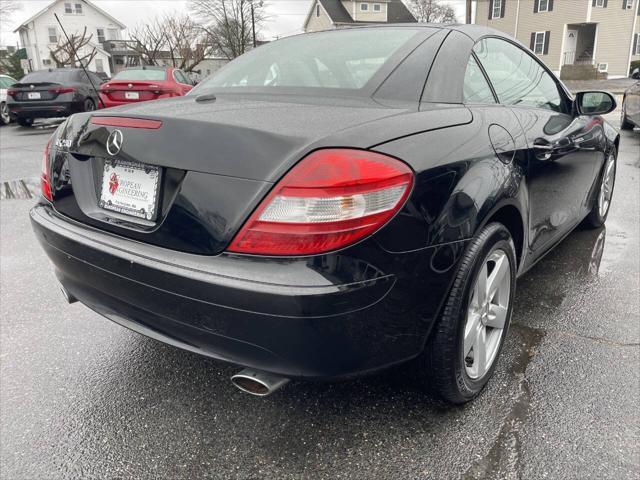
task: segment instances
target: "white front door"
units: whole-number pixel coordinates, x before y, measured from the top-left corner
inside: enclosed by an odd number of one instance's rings
[[[563,60],[563,64],[573,64],[576,58],[577,52],[576,53],[577,44],[578,30],[567,29],[566,34]]]

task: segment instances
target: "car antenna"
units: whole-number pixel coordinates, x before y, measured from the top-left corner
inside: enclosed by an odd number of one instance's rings
[[[99,93],[87,71],[83,64],[80,60],[74,45],[70,40],[57,14],[54,12],[54,16],[57,22],[60,26],[63,33],[77,61],[80,65],[89,81],[98,99],[99,104],[102,104],[102,108],[106,108],[106,106],[100,97]]]

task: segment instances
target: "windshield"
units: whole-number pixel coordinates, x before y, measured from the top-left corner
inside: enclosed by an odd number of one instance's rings
[[[41,71],[37,71],[30,73],[23,77],[20,83],[57,83],[74,82],[78,81],[77,70],[55,70],[53,71],[43,70]]]
[[[300,35],[264,45],[236,59],[218,72],[203,81],[193,92],[214,88],[245,87],[304,87],[350,89],[361,89],[373,77],[383,64],[419,30],[413,28],[399,27],[397,28],[365,28]]]
[[[111,80],[138,80],[161,81],[166,80],[166,70],[150,69],[140,69],[138,70],[124,70],[116,74]]]

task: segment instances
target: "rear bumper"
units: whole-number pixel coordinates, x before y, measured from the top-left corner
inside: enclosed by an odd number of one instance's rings
[[[326,378],[349,376],[375,370],[410,359],[420,353],[448,286],[449,275],[418,280],[404,279],[347,256],[338,254],[302,259],[263,259],[226,255],[211,257],[176,252],[132,241],[81,225],[60,216],[50,206],[38,205],[31,210],[31,222],[38,239],[55,266],[58,279],[71,294],[90,308],[115,322],[160,341],[224,361],[289,377]],[[434,252],[427,248],[424,252],[408,254],[402,261],[414,266],[420,264],[420,255],[427,263]],[[432,287],[427,293],[419,290],[429,283]]]
[[[45,118],[62,117],[83,111],[84,106],[83,102],[62,102],[58,103],[19,104],[15,103],[9,104],[9,111],[12,119],[22,119]]]
[[[140,100],[118,101],[109,99],[106,95],[100,93],[101,104],[102,108],[109,108],[126,105],[130,105],[140,103],[144,101],[152,101],[150,100]]]

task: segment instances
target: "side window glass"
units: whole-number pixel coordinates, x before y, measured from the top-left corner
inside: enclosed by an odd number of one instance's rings
[[[465,103],[495,103],[495,100],[492,91],[474,57],[472,55],[469,60],[465,74],[463,88]]]
[[[182,71],[178,70],[175,70],[174,73],[176,80],[178,83],[187,84],[189,83]]]
[[[506,105],[516,105],[534,107],[565,113],[565,106],[555,81],[537,61],[522,49],[506,41],[495,38],[482,39],[475,45],[474,50],[495,90],[500,102]]]

